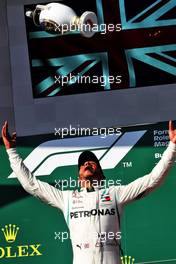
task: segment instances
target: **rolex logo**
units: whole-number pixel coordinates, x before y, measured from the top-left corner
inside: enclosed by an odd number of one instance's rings
[[[125,257],[121,257],[121,263],[124,264],[134,264],[135,259],[130,256],[123,256]]]
[[[9,243],[13,243],[16,239],[17,234],[19,229],[20,228],[15,225],[9,224],[10,225],[6,225],[4,226],[6,227],[1,229],[7,242]]]
[[[16,258],[27,257],[42,256],[41,247],[42,245],[39,243],[34,243],[29,245],[26,243],[22,245],[15,245],[16,243],[12,244],[14,245],[1,246],[0,244],[0,259]],[[17,225],[13,224],[7,224],[9,225],[5,225],[5,227],[1,229],[7,243],[11,243],[15,242],[18,232],[20,228]]]

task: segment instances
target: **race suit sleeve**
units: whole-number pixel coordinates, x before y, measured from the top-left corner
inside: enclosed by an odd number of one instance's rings
[[[9,158],[11,167],[13,171],[17,177],[19,181],[25,190],[32,195],[40,199],[44,202],[50,205],[58,208],[62,210],[63,212],[64,206],[63,195],[62,191],[50,185],[49,184],[36,179],[36,178],[29,170],[24,164],[23,161],[16,151],[16,149],[14,148],[9,148],[11,149],[7,149],[7,151]]]
[[[173,142],[169,142],[169,144],[167,148],[164,152],[161,159],[160,160],[150,173],[140,178],[139,178],[132,182],[127,185],[117,187],[117,194],[119,202],[120,203],[124,204],[143,197],[145,196],[159,186],[163,181],[169,170],[174,162],[176,154],[176,146]]]

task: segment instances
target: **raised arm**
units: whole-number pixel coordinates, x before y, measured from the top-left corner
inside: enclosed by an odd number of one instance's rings
[[[152,191],[159,186],[163,181],[169,170],[174,162],[176,155],[176,130],[174,130],[173,124],[171,120],[169,123],[169,135],[170,141],[169,145],[163,154],[161,159],[158,163],[153,169],[150,173],[136,180],[125,186],[123,186],[117,187],[117,195],[120,203],[127,203],[136,199],[138,199],[146,195]]]
[[[28,169],[24,164],[22,160],[16,151],[16,133],[13,133],[11,137],[8,132],[8,125],[7,121],[6,121],[2,129],[2,136],[9,158],[11,167],[24,189],[29,193],[34,196],[41,199],[44,202],[50,205],[58,208],[62,210],[62,212],[64,208],[63,195],[62,191],[61,191],[54,187],[50,185],[49,184],[36,179],[36,178]]]

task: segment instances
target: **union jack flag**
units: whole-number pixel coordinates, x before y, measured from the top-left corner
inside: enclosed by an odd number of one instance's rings
[[[69,0],[64,0],[62,3],[71,7],[80,15],[85,11],[92,11],[96,13],[98,20],[98,24],[112,25],[121,25],[121,30],[106,31],[106,33],[100,29],[93,37],[89,39],[82,36],[78,33],[71,32],[61,36],[50,34],[36,27],[29,18],[26,18],[26,27],[28,42],[30,64],[34,98],[94,92],[148,86],[175,83],[176,79],[176,0],[108,0],[93,0],[85,1],[77,0],[73,1]],[[103,82],[79,83],[77,78],[81,76],[89,76],[93,79],[96,76],[100,77],[104,76],[112,82]],[[62,85],[56,81],[56,78],[71,75],[76,76],[75,81],[70,81]],[[25,5],[24,10],[35,9],[35,5]],[[117,76],[121,76],[121,82],[115,82]]]

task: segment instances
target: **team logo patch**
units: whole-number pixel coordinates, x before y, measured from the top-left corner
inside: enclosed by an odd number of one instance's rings
[[[76,190],[72,192],[72,198],[78,199],[82,199],[83,197],[80,192],[79,192]]]
[[[101,195],[101,202],[106,203],[112,202],[112,200],[109,194],[109,191],[108,190],[104,190],[102,194]]]

